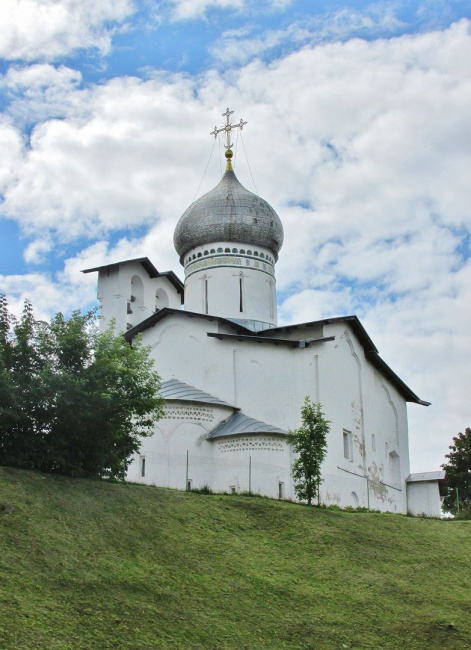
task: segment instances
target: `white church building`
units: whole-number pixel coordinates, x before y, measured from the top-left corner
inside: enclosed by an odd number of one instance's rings
[[[427,406],[383,360],[357,316],[338,317],[278,327],[275,267],[283,241],[283,228],[279,216],[267,202],[241,185],[232,168],[231,131],[244,125],[244,121],[232,125],[228,108],[225,125],[212,134],[225,133],[227,168],[218,186],[191,204],[175,226],[174,243],[186,276],[184,284],[173,271],[160,272],[147,257],[119,262],[83,271],[98,272],[98,290],[103,328],[111,323],[131,343],[138,333],[149,348],[162,381],[160,393],[165,400],[165,417],[159,421],[152,436],[143,439],[141,450],[128,469],[129,481],[181,489],[209,487],[214,491],[259,493],[266,496],[295,500],[291,470],[293,454],[285,435],[300,426],[300,412],[306,396],[320,404],[331,425],[320,490],[321,504],[360,507],[393,512],[440,516],[440,494],[445,480],[444,471],[410,475],[409,462],[407,402]]]

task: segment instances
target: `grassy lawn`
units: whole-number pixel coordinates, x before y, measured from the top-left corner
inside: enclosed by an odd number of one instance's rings
[[[351,513],[306,507],[259,498],[193,494],[151,487],[62,478],[0,467],[0,649],[118,648],[123,649],[256,649],[273,648],[332,649],[471,648],[471,522],[417,519],[396,515]]]

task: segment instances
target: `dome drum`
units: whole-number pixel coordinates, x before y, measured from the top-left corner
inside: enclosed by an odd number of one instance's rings
[[[183,262],[185,269],[185,277],[201,269],[216,266],[229,266],[240,268],[259,270],[274,276],[275,270],[275,260],[273,252],[266,248],[262,248],[258,246],[252,247],[225,241],[227,242],[212,242],[210,246],[197,246],[186,253]]]

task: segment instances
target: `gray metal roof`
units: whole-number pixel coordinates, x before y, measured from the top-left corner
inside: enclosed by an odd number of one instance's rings
[[[423,482],[438,481],[442,481],[446,480],[446,471],[435,471],[431,472],[415,473],[409,475],[406,480],[406,482]]]
[[[259,434],[272,434],[286,436],[288,432],[276,427],[250,417],[239,411],[235,413],[228,419],[217,426],[207,437],[207,439],[212,439],[236,435]]]
[[[233,408],[237,408],[232,405],[212,395],[187,384],[176,379],[171,379],[162,382],[158,395],[166,400],[178,400],[202,403]]]
[[[275,210],[263,199],[242,186],[231,169],[225,173],[217,186],[189,206],[178,222],[174,234],[174,243],[182,264],[185,253],[197,246],[222,241],[242,243],[246,245],[267,247],[277,257],[282,245],[284,236],[282,224]]]

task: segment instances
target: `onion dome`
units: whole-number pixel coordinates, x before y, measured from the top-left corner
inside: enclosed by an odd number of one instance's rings
[[[281,221],[274,209],[264,200],[241,185],[231,166],[232,151],[228,150],[225,155],[228,160],[225,173],[218,185],[189,206],[178,222],[174,234],[174,245],[182,264],[184,256],[190,249],[215,242],[233,242],[268,248],[277,260],[283,241],[284,234]]]

